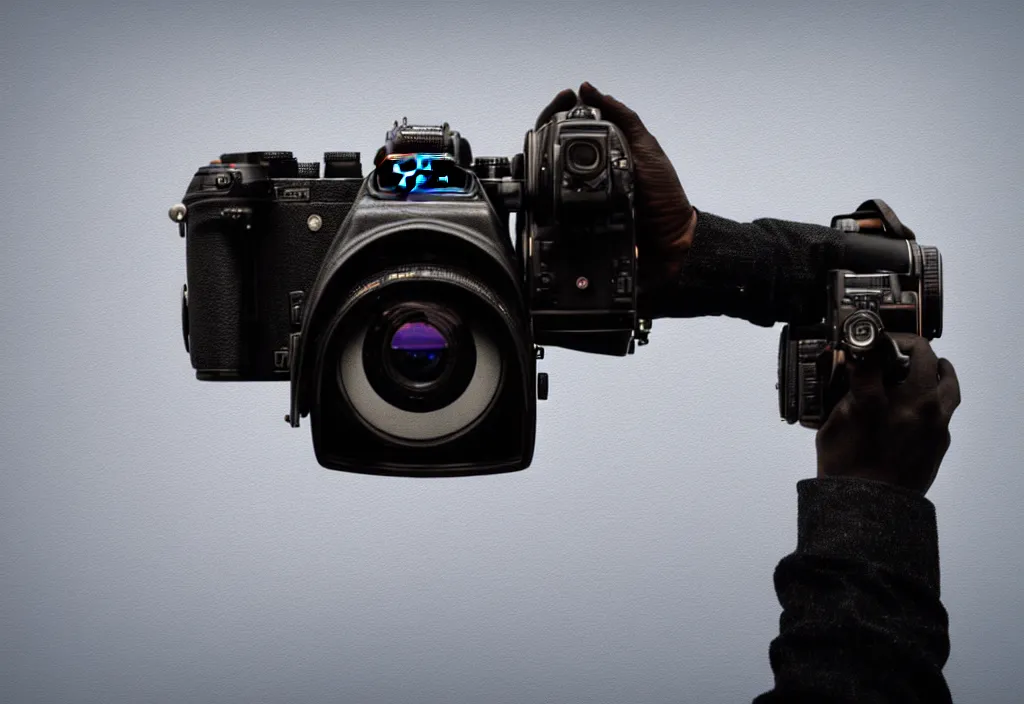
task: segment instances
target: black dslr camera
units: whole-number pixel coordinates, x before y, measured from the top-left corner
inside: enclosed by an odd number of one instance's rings
[[[182,292],[182,332],[198,379],[213,381],[289,381],[291,390],[290,425],[310,415],[315,455],[323,467],[354,472],[415,476],[449,476],[505,472],[529,467],[534,450],[537,398],[546,398],[548,379],[535,369],[546,345],[608,355],[626,355],[645,342],[651,324],[637,315],[637,259],[633,215],[633,168],[626,138],[594,108],[579,105],[526,134],[523,151],[513,157],[473,157],[469,141],[448,126],[394,125],[364,178],[358,152],[326,152],[322,178],[319,163],[299,163],[290,152],[231,153],[197,170],[182,201],[169,211],[186,241],[187,283]]]
[[[854,213],[832,217],[831,227],[845,232],[840,268],[827,272],[825,319],[813,325],[786,325],[780,336],[777,385],[781,417],[791,424],[799,422],[804,427],[819,428],[848,389],[845,363],[848,358],[882,366],[887,383],[899,383],[905,376],[910,362],[887,332],[906,332],[930,339],[941,337],[943,318],[942,261],[937,247],[918,245],[912,231],[905,227],[881,199],[863,202]]]

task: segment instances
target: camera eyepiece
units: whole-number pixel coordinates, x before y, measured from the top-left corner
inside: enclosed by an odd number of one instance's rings
[[[843,324],[843,340],[853,353],[866,353],[873,349],[883,329],[881,319],[874,313],[867,310],[860,310],[850,315]]]
[[[605,170],[605,155],[603,146],[595,140],[583,138],[577,138],[567,142],[564,146],[564,162],[566,170],[578,176],[588,176],[597,174]]]

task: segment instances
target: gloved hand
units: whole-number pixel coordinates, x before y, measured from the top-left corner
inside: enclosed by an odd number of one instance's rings
[[[583,103],[600,109],[602,118],[616,125],[624,134],[629,144],[634,164],[635,194],[634,205],[639,257],[640,291],[651,291],[671,281],[678,275],[684,256],[692,243],[696,224],[696,212],[689,202],[674,168],[657,141],[635,112],[614,98],[599,91],[587,81],[580,85],[579,96]],[[536,122],[538,128],[549,120],[554,113],[571,109],[577,102],[577,94],[570,88],[557,94],[550,104],[544,108]]]
[[[851,365],[849,369],[850,391],[836,406],[818,432],[816,438],[819,477],[852,477],[881,481],[925,494],[931,486],[950,443],[949,425],[952,414],[961,402],[959,384],[953,367],[948,360],[937,358],[927,340],[913,335],[892,334],[902,351],[910,356],[910,369],[903,383],[886,387],[880,365]]]

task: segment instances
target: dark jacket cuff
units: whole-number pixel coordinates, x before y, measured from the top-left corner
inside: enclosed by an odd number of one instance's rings
[[[854,556],[894,572],[918,577],[939,594],[939,562],[936,518],[934,504],[919,494],[881,482],[846,478],[806,479],[798,483],[798,543],[796,553],[829,557],[845,557]]]

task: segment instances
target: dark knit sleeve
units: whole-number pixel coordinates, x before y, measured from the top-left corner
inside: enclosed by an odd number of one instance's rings
[[[770,328],[776,322],[819,322],[824,314],[824,296],[826,273],[840,260],[843,244],[842,233],[829,227],[774,219],[759,219],[749,223],[741,223],[701,211],[697,217],[693,241],[676,280],[655,290],[642,293],[640,307],[644,315],[653,318],[727,315]]]
[[[754,699],[755,704],[773,704],[777,702],[941,704],[952,700],[942,672],[949,654],[948,616],[940,600],[938,544],[934,506],[923,496],[878,482],[836,478],[807,480],[798,483],[798,538],[796,551],[783,559],[775,571],[775,586],[782,609],[779,635],[770,645],[770,658],[776,688]]]

